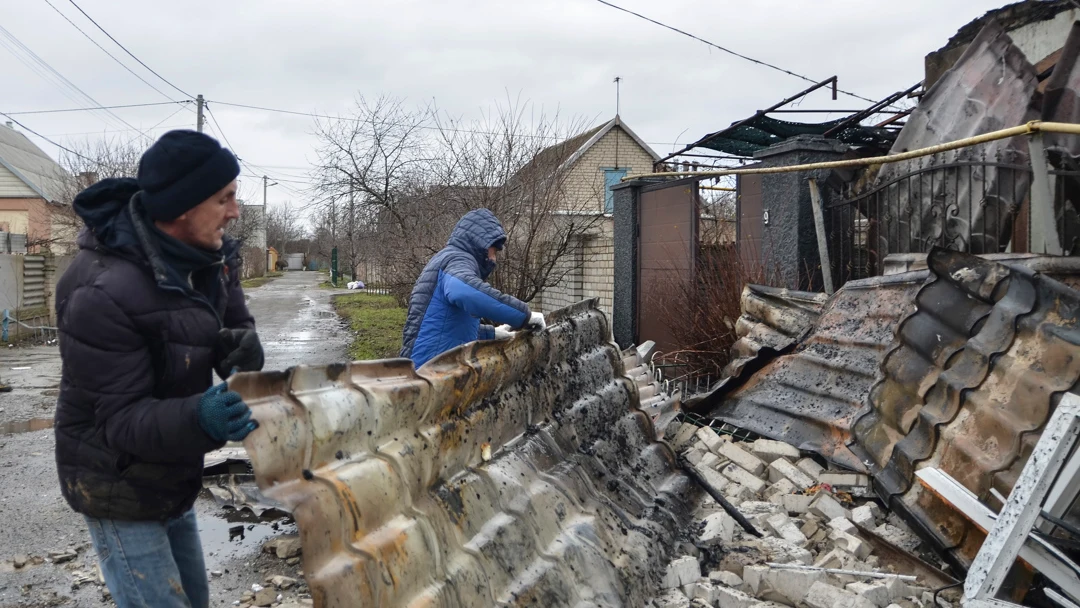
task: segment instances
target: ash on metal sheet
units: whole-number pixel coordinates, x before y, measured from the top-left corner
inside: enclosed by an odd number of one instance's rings
[[[935,592],[955,582],[934,557],[928,562],[919,538],[877,503],[868,499],[870,478],[857,472],[830,470],[792,446],[772,440],[739,441],[687,422],[672,434],[674,446],[708,483],[723,495],[762,536],[758,538],[747,532],[714,500],[705,493],[696,510],[695,523],[687,527],[676,541],[677,550],[662,575],[661,591],[649,604],[654,607],[697,606],[765,606],[761,602],[812,608],[830,608],[841,603],[860,608],[932,608]],[[936,603],[942,608],[950,608],[959,599],[956,589],[942,591]]]

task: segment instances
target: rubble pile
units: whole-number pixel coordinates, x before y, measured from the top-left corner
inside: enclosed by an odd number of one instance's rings
[[[303,572],[299,571],[296,578],[279,575],[268,575],[262,583],[252,584],[250,590],[245,591],[233,605],[242,608],[301,608],[314,605],[307,584],[303,581]],[[300,540],[297,535],[286,535],[270,539],[263,544],[262,551],[284,561],[289,565],[295,565],[299,562],[302,551]],[[212,572],[211,576],[217,576],[221,573]]]
[[[786,443],[762,439],[744,443],[717,434],[712,428],[683,423],[672,438],[673,446],[706,483],[724,497],[763,536],[759,538],[748,532],[707,493],[695,513],[696,527],[663,574],[660,595],[651,601],[654,608],[716,607],[721,608],[929,608],[935,604],[934,591],[910,573],[898,572],[875,553],[875,543],[885,542],[911,553],[921,542],[897,517],[888,514],[870,499],[869,480],[865,475],[829,470]],[[950,608],[952,604],[938,596],[937,606]]]

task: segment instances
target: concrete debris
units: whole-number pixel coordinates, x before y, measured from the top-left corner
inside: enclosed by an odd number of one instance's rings
[[[720,471],[727,479],[740,484],[745,487],[752,493],[759,496],[766,486],[766,482],[737,465],[731,462]]]
[[[865,528],[872,529],[876,526],[876,518],[870,505],[863,505],[852,510],[852,522]]]
[[[844,472],[832,472],[826,471],[819,475],[819,483],[830,485],[835,489],[845,491],[864,490],[870,486],[870,480],[868,476],[863,474]]]
[[[13,560],[13,565],[15,569],[20,569],[24,567],[29,561],[29,557],[25,555],[17,555]]]
[[[698,465],[702,460],[706,452],[706,451],[700,448],[695,447],[695,448],[690,449],[685,452],[685,457],[688,462],[693,465]]]
[[[270,582],[275,587],[282,590],[287,590],[294,587],[299,583],[296,579],[280,575],[272,577]]]
[[[294,558],[300,555],[302,551],[300,540],[298,536],[283,536],[267,541],[263,546],[264,552],[273,553],[280,559],[285,559]]]
[[[812,504],[816,497],[812,495],[794,494],[787,494],[779,497],[781,505],[786,509],[789,514],[794,515],[800,515],[808,513]]]
[[[689,608],[690,604],[690,599],[678,589],[671,589],[653,600],[652,605],[656,608]]]
[[[840,517],[847,518],[851,515],[843,506],[830,495],[824,492],[819,492],[816,498],[810,506],[809,512],[822,518],[829,521]]]
[[[770,464],[776,460],[782,458],[787,459],[793,462],[800,458],[800,453],[798,449],[788,444],[777,441],[765,439],[759,439],[752,443],[751,453],[766,463]]]
[[[732,572],[719,570],[718,571],[714,571],[709,574],[709,580],[715,584],[720,584],[735,588],[740,588],[743,584],[743,579],[738,575]]]
[[[716,596],[715,605],[719,608],[749,608],[758,603],[757,599],[739,590],[728,587],[720,586],[716,588]]]
[[[789,480],[783,479],[775,483],[764,491],[764,497],[769,501],[778,504],[782,504],[781,497],[784,495],[793,494],[799,489]]]
[[[894,545],[912,551],[920,540],[876,503],[846,489],[865,480],[863,475],[827,470],[811,458],[802,458],[797,448],[774,441],[739,442],[705,427],[692,432],[681,426],[677,433],[685,439],[684,454],[687,460],[699,459],[694,468],[723,494],[762,535],[760,539],[749,534],[709,496],[703,493],[694,506],[698,524],[692,541],[678,545],[662,579],[661,590],[649,605],[656,607],[719,608],[935,608],[921,596],[926,586],[919,587],[917,577],[896,571],[896,565],[880,570],[889,558],[872,554],[875,546],[865,538],[870,530]]]
[[[735,505],[740,505],[748,501],[754,500],[754,495],[751,491],[741,484],[732,482],[727,485],[723,492],[724,497],[730,502]]]
[[[260,607],[268,607],[277,602],[279,595],[275,589],[271,588],[263,588],[253,594],[252,605]]]
[[[788,461],[783,459],[777,459],[769,465],[769,478],[772,483],[776,483],[783,479],[787,479],[800,490],[806,490],[815,485],[815,480],[800,470],[794,465]]]
[[[775,533],[777,537],[794,544],[803,547],[807,545],[808,541],[807,537],[802,533],[800,529],[786,514],[781,513],[770,516],[766,521],[767,528]]]
[[[796,463],[797,468],[817,482],[820,482],[820,474],[825,471],[824,467],[811,458],[803,458]]]
[[[726,542],[732,542],[735,531],[738,526],[737,522],[725,512],[720,511],[708,515],[704,520],[704,527],[699,537],[701,544],[708,546],[712,546]]]
[[[731,442],[723,442],[720,446],[717,454],[729,460],[753,475],[760,477],[766,468],[766,463],[756,456],[744,450],[736,444]]]
[[[803,603],[810,608],[877,608],[872,602],[849,591],[832,586],[822,582],[816,582],[811,587]]]
[[[759,548],[767,561],[778,563],[800,563],[806,565],[812,564],[813,560],[812,554],[807,550],[795,544],[780,538],[766,537],[760,540]]]
[[[698,464],[700,466],[705,468],[714,469],[718,467],[723,462],[719,456],[711,452],[705,452],[702,456]]]
[[[708,427],[701,427],[696,431],[695,435],[705,446],[709,450],[715,454],[717,454],[721,446],[725,441],[712,429]]]
[[[885,584],[880,582],[869,583],[861,582],[847,584],[846,589],[851,592],[870,601],[879,608],[886,608],[891,602],[892,598]]]
[[[890,524],[886,523],[879,526],[872,531],[877,535],[888,542],[909,552],[913,552],[920,544],[920,539],[912,534]]]
[[[48,553],[49,559],[54,563],[59,564],[68,562],[75,559],[79,556],[75,551],[69,550],[64,550],[62,551],[52,551]]]
[[[831,529],[847,533],[857,533],[857,527],[849,520],[843,517],[838,517],[828,522],[828,525]]]
[[[671,442],[673,447],[676,451],[682,451],[691,444],[699,427],[693,424],[684,422],[680,426],[673,437]]]
[[[673,561],[669,564],[664,578],[661,584],[661,588],[666,589],[676,589],[697,581],[701,577],[699,561],[696,557],[688,556],[684,556]]]
[[[723,476],[713,468],[706,466],[702,463],[700,463],[694,467],[704,480],[716,490],[721,492],[729,485],[729,480]]]

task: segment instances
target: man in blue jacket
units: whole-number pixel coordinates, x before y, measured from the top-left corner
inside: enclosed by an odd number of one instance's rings
[[[412,359],[418,368],[437,355],[461,345],[474,341],[510,337],[512,331],[526,326],[545,327],[543,314],[531,312],[525,303],[490,286],[485,281],[494,269],[496,252],[503,248],[507,237],[499,221],[489,209],[478,209],[468,213],[458,221],[446,246],[429,261],[417,281],[411,294],[408,315],[404,329],[401,356]],[[480,323],[481,318],[503,325],[498,328]]]

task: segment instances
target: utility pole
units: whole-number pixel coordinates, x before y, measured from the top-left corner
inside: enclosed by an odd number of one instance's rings
[[[264,189],[263,187],[264,193],[263,199],[264,213],[267,205],[267,190],[268,186],[272,186],[277,185],[277,182],[272,183],[268,183],[268,176],[262,176],[263,183]]]
[[[204,109],[205,101],[203,95],[199,94],[196,99],[197,105],[197,132],[203,132],[204,120]]]

